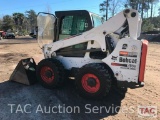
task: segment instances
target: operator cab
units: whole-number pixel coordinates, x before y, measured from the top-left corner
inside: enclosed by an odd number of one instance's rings
[[[80,34],[93,28],[94,27],[96,27],[102,24],[102,22],[101,17],[93,13],[89,12],[85,10],[75,10],[73,11],[56,11],[55,14],[58,19],[58,24],[57,28],[58,28],[56,36],[57,34],[56,40],[65,39],[70,37],[73,36]]]
[[[53,14],[40,12],[38,15],[37,19],[38,31],[38,42],[44,44],[40,46],[42,46],[45,44],[46,44],[60,40],[68,39],[68,38],[76,36],[81,34],[84,32],[89,30],[102,24],[102,20],[101,17],[96,14],[90,12],[86,10],[73,10],[71,11],[56,11],[54,16]],[[61,49],[58,52],[57,50],[57,54],[60,54],[67,57],[80,57],[84,56],[85,52],[77,54],[72,53],[72,51],[82,50],[86,50],[87,48],[87,42],[85,43],[83,43],[75,45]]]

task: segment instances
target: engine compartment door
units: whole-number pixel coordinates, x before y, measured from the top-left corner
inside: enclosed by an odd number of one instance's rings
[[[55,32],[56,28],[55,30],[56,19],[55,15],[49,13],[41,12],[39,14],[38,12],[37,21],[37,26],[38,28],[37,33],[38,31],[37,39],[39,44],[42,49],[43,45],[47,44],[52,43],[55,37]]]

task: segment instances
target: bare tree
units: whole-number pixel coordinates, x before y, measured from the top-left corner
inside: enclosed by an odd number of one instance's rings
[[[119,0],[112,0],[111,2],[110,0],[110,4],[109,9],[111,13],[111,18],[113,16],[122,9],[124,8],[124,7]]]
[[[158,0],[150,0],[150,14],[151,12],[150,17],[152,18],[153,17],[154,5],[158,2],[160,1]]]
[[[49,4],[47,4],[46,9],[47,14],[48,13],[52,13],[52,10]]]
[[[102,16],[106,18],[106,20],[110,17],[114,16],[115,14],[121,10],[121,8],[124,8],[124,5],[120,4],[123,3],[118,0],[107,0],[103,1],[99,6],[100,8],[100,12],[106,13]]]

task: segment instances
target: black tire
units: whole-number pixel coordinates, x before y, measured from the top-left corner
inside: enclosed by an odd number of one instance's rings
[[[65,70],[62,64],[59,60],[55,59],[45,59],[40,62],[39,63],[37,67],[37,73],[36,71],[37,78],[41,85],[45,87],[46,88],[53,89],[51,88],[59,87],[63,85],[65,80]],[[47,76],[48,74],[48,78]]]
[[[109,93],[111,87],[112,81],[111,82],[111,77],[108,70],[101,64],[95,63],[91,63],[93,64],[89,64],[82,67],[79,71],[79,72],[76,77],[76,85],[77,89],[81,96],[82,95],[84,97],[94,99],[100,99],[107,95],[107,93]],[[90,84],[89,82],[90,79]]]
[[[109,69],[109,65],[108,67],[105,63],[101,63],[101,66],[102,64],[105,68],[106,69],[107,69],[110,75],[112,82],[112,87],[117,87],[117,80],[114,75],[114,74],[110,68]]]

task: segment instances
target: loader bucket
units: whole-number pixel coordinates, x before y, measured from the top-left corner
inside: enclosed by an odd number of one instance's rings
[[[24,59],[20,60],[18,64],[13,72],[10,77],[10,81],[13,81],[24,84],[29,85],[36,83],[37,79],[36,81],[36,64],[33,58],[26,58],[28,59]]]

